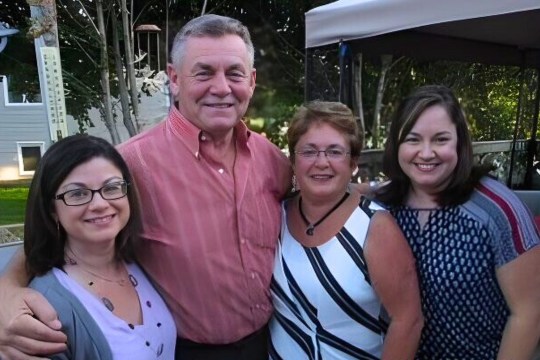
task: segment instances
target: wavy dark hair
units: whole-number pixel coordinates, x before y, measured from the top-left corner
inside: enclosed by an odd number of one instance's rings
[[[483,176],[488,173],[491,167],[474,166],[472,143],[465,115],[456,97],[448,87],[441,85],[427,85],[419,88],[402,101],[391,124],[389,135],[385,147],[383,158],[383,171],[391,182],[380,189],[377,193],[378,200],[389,205],[403,205],[410,188],[410,180],[401,168],[398,158],[399,148],[411,130],[422,113],[427,109],[434,106],[441,106],[446,110],[456,128],[457,136],[457,163],[447,187],[438,194],[437,201],[440,206],[461,204],[468,200],[474,188]]]
[[[130,217],[126,225],[117,236],[115,244],[115,254],[118,259],[129,263],[135,260],[135,248],[141,229],[141,219],[138,195],[134,181],[124,160],[115,148],[109,143],[103,139],[87,135],[74,135],[63,139],[52,145],[46,152],[40,161],[32,181],[27,202],[24,230],[24,249],[26,257],[26,267],[29,273],[39,276],[54,267],[61,267],[65,264],[64,257],[64,249],[66,238],[66,234],[62,227],[58,227],[53,215],[54,209],[54,197],[60,185],[76,167],[95,158],[104,158],[113,163],[121,172],[124,180],[130,184],[127,195],[130,208]]]

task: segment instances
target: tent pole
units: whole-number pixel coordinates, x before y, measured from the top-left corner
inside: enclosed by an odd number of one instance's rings
[[[540,112],[540,68],[537,68],[537,86],[535,100],[535,107],[530,141],[528,146],[527,159],[526,171],[525,184],[525,189],[532,189],[532,183],[533,167],[534,157],[536,153],[537,148],[536,137],[538,127],[538,123],[540,120],[539,114]]]
[[[313,55],[314,51],[310,48],[306,48],[305,53],[305,88],[304,101],[306,102],[312,100],[312,85],[311,87],[313,72]]]
[[[512,180],[513,172],[516,147],[517,138],[518,134],[521,111],[522,96],[525,79],[525,65],[524,67],[525,57],[524,52],[522,52],[522,65],[520,69],[521,72],[520,77],[520,86],[519,90],[517,110],[516,119],[512,144],[511,150],[511,154],[509,171],[507,181],[507,186],[512,189]]]
[[[340,42],[339,49],[339,66],[340,70],[339,89],[339,101],[344,104],[352,108],[352,90],[351,86],[352,82],[351,75],[352,77],[351,70],[352,65],[351,60],[351,52],[350,45],[345,42]]]

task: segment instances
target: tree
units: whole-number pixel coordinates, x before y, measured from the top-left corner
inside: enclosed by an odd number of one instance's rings
[[[373,114],[372,130],[373,142],[373,147],[378,149],[379,145],[379,136],[381,112],[382,103],[386,85],[386,76],[391,66],[392,62],[392,55],[381,55],[381,68],[379,76],[377,90],[376,95],[376,99]]]
[[[112,23],[113,40],[116,71],[118,79],[119,92],[124,122],[124,124],[130,136],[135,136],[137,133],[137,131],[133,125],[131,118],[129,102],[129,97],[126,82],[123,73],[123,64],[121,55],[120,50],[118,28],[118,22],[116,18],[116,14],[114,12],[111,17]]]
[[[128,13],[127,11],[126,0],[120,0],[121,6],[120,12],[121,11],[123,31],[125,51],[126,60],[125,67],[126,67],[129,81],[129,87],[132,107],[136,125],[137,125],[137,130],[140,130],[140,127],[138,119],[139,117],[139,112],[138,93],[136,84],[134,64],[134,49],[131,45],[132,43],[132,39],[130,39],[130,34],[132,34],[132,30],[129,26]]]
[[[110,133],[113,145],[120,143],[120,137],[113,117],[112,110],[109,76],[108,57],[106,33],[103,9],[102,0],[96,0],[96,10],[98,26],[98,30],[100,41],[100,65],[101,71],[100,71],[102,91],[103,106],[101,110],[105,124]]]

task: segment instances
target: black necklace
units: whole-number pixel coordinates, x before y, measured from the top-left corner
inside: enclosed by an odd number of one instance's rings
[[[299,198],[299,204],[298,202],[299,210],[300,214],[304,222],[307,226],[306,233],[307,235],[312,236],[316,227],[319,225],[331,214],[348,198],[349,194],[350,193],[346,192],[339,202],[322,217],[321,219],[314,223],[310,223],[308,219],[306,217],[302,209],[302,197]]]

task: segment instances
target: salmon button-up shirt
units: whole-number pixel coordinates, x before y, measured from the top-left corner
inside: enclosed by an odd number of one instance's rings
[[[182,116],[176,108],[172,108],[166,121],[120,145],[119,150],[128,164],[140,193],[142,207],[143,237],[139,259],[144,268],[157,284],[174,317],[180,337],[205,344],[224,344],[233,342],[251,334],[266,324],[272,312],[269,290],[273,267],[274,252],[280,229],[280,202],[289,187],[291,172],[289,162],[282,152],[265,138],[248,130],[242,121],[234,128],[237,153],[233,173],[229,174],[215,162],[207,161],[200,151],[200,145],[205,139],[200,130]]]

